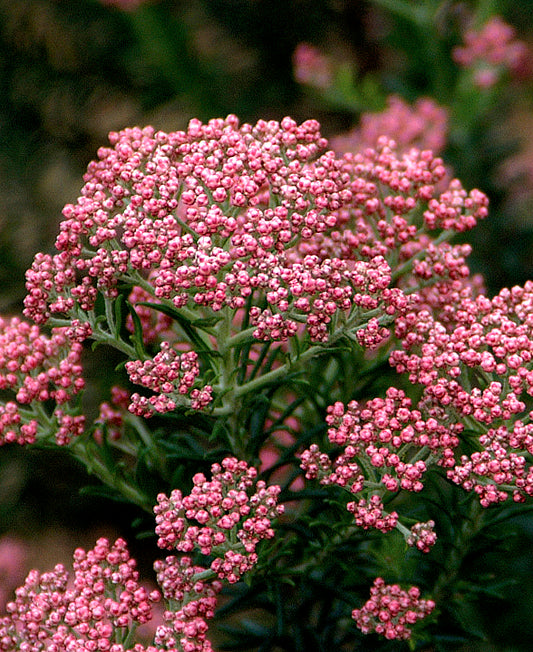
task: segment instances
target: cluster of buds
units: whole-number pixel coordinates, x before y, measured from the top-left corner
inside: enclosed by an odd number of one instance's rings
[[[524,502],[526,498],[533,496],[533,467],[527,465],[525,453],[533,453],[533,424],[527,424],[517,421],[510,430],[503,426],[489,429],[486,434],[480,435],[479,440],[482,450],[474,452],[470,456],[462,455],[459,463],[447,471],[448,478],[468,491],[473,491],[478,495],[481,505],[485,507],[504,501],[511,495],[515,502]]]
[[[273,538],[272,520],[283,512],[283,506],[276,503],[281,488],[277,485],[268,486],[262,481],[256,481],[257,470],[234,458],[225,458],[222,463],[211,465],[212,480],[208,481],[201,472],[193,477],[193,488],[189,496],[183,496],[180,490],[174,489],[169,497],[161,493],[157,499],[158,503],[154,509],[156,516],[156,533],[159,537],[158,544],[161,548],[174,549],[187,554],[197,549],[203,554],[215,556],[210,567],[219,577],[236,583],[244,573],[252,568],[257,562],[256,545],[263,539]]]
[[[39,327],[15,317],[8,321],[0,318],[0,389],[13,393],[13,400],[9,400],[0,406],[0,444],[15,442],[21,444],[34,443],[41,433],[43,438],[54,434],[57,445],[64,445],[83,431],[84,419],[77,413],[71,414],[69,404],[84,386],[81,362],[81,343],[69,339],[68,328],[54,328],[50,337],[41,333]],[[56,404],[53,414],[43,418],[45,404],[51,400]]]
[[[424,523],[417,523],[411,527],[409,535],[405,542],[410,546],[416,547],[419,550],[424,553],[428,553],[437,540],[437,536],[434,531],[435,523],[432,519]]]
[[[433,610],[436,604],[431,600],[420,599],[420,590],[416,585],[405,591],[398,585],[387,585],[383,579],[377,577],[370,591],[371,597],[362,608],[353,610],[352,615],[359,629],[366,634],[374,632],[381,635],[390,640],[398,639],[403,640],[410,638],[411,634],[410,626],[429,615]]]
[[[222,590],[222,583],[218,580],[205,582],[206,569],[193,564],[190,557],[184,556],[179,559],[171,555],[163,561],[155,562],[154,567],[159,585],[168,604],[179,605],[179,607],[166,610],[163,615],[164,623],[157,628],[155,642],[159,649],[168,650],[179,650],[185,652],[211,652],[212,648],[206,636],[208,628],[206,621],[213,618],[217,602],[217,594]]]
[[[312,240],[302,240],[297,246],[301,256],[312,254],[322,259],[334,259],[369,264],[378,257],[383,257],[391,269],[391,286],[382,291],[380,309],[399,318],[410,305],[405,295],[391,297],[391,292],[405,290],[437,288],[437,295],[450,294],[451,288],[456,292],[471,282],[465,258],[471,251],[468,245],[451,245],[443,240],[441,231],[462,232],[471,229],[488,214],[488,198],[476,188],[468,193],[457,179],[449,180],[442,160],[427,150],[412,149],[402,154],[398,153],[396,143],[385,137],[379,137],[375,146],[357,154],[344,154],[342,170],[350,179],[351,200],[335,212],[336,226],[322,233],[317,233]]]
[[[308,479],[318,479],[322,485],[338,485],[359,498],[347,504],[348,511],[354,514],[357,525],[365,529],[372,528],[387,532],[397,527],[399,518],[396,512],[386,513],[381,497],[384,490],[395,493],[401,490],[420,492],[423,487],[423,479],[429,464],[437,464],[447,469],[454,464],[454,451],[458,445],[463,426],[445,418],[443,414],[434,410],[427,414],[427,406],[422,404],[417,408],[413,408],[411,399],[401,390],[392,387],[387,390],[385,398],[375,398],[360,406],[355,400],[344,406],[340,401],[328,407],[326,420],[329,426],[328,437],[335,450],[341,449],[333,461],[314,444],[301,454],[301,465]],[[408,544],[426,550],[435,542],[435,534],[417,532],[424,524],[418,524],[419,528],[409,531],[400,526]],[[377,494],[374,488],[379,484],[384,488]],[[425,542],[418,546],[418,540]]]
[[[431,455],[433,461],[447,467],[449,459],[459,442],[458,436],[462,430],[461,424],[445,424],[431,416],[424,418],[420,409],[413,409],[411,399],[401,390],[392,387],[387,390],[386,397],[373,399],[361,406],[354,400],[345,407],[340,401],[328,408],[327,422],[330,427],[328,431],[329,441],[335,446],[344,448],[333,464],[329,463],[315,451],[312,464],[306,451],[302,456],[302,464],[308,478],[319,477],[322,484],[335,484],[346,486],[348,476],[357,482],[351,486],[352,493],[358,493],[366,482],[380,482],[390,491],[408,490],[417,492],[422,489],[422,479],[427,467],[419,454]],[[360,467],[367,469],[368,477],[363,476]]]
[[[408,373],[411,383],[420,383],[423,387],[423,402],[427,405],[440,405],[459,422],[477,423],[479,432],[479,449],[470,456],[463,455],[458,463],[446,465],[449,478],[469,491],[476,491],[483,506],[499,502],[511,495],[516,502],[532,494],[532,471],[526,460],[533,450],[531,435],[531,413],[526,412],[528,397],[533,391],[533,336],[531,316],[533,312],[533,284],[529,282],[523,286],[503,290],[493,298],[464,296],[457,304],[454,311],[448,311],[444,320],[427,311],[408,313],[396,323],[396,333],[402,341],[402,348],[391,352],[390,362],[399,372]]]
[[[42,574],[35,570],[30,571],[24,585],[15,591],[15,600],[7,604],[7,615],[0,619],[0,648],[3,652],[55,650],[125,652],[126,648],[121,643],[135,626],[149,621],[152,617],[152,604],[161,598],[158,591],[150,592],[139,584],[135,561],[130,556],[124,541],[119,538],[112,546],[107,539],[100,538],[93,550],[87,552],[80,548],[75,551],[73,566],[74,574],[73,581],[69,582],[69,574],[63,565],[58,564],[53,571]]]
[[[196,410],[207,406],[211,400],[211,386],[206,386],[201,389],[192,389],[200,372],[197,353],[193,351],[185,352],[180,354],[167,342],[163,342],[159,353],[152,359],[142,362],[138,360],[126,362],[126,368],[131,382],[141,385],[158,393],[148,398],[137,393],[132,395],[129,410],[138,416],[151,417],[155,412],[163,413],[175,410],[182,396],[188,394],[191,399],[191,407]]]
[[[392,530],[396,527],[398,520],[398,515],[396,512],[386,513],[381,499],[379,495],[374,494],[367,500],[363,498],[357,502],[351,502],[347,504],[347,510],[354,515],[355,519],[356,525],[365,529],[374,528],[382,532],[386,533]]]
[[[308,332],[313,341],[328,342],[332,322],[352,322],[361,346],[375,347],[390,335],[383,320],[368,324],[377,308],[389,322],[406,311],[408,300],[393,279],[410,271],[415,258],[419,265],[414,271],[426,285],[456,278],[463,261],[462,252],[428,247],[428,229],[466,230],[486,215],[486,197],[477,191],[466,193],[457,181],[438,190],[446,174],[442,161],[426,151],[413,150],[399,155],[393,142],[383,139],[365,153],[336,158],[333,152],[320,153],[327,145],[316,121],[309,120],[300,125],[289,119],[240,125],[234,115],[204,123],[192,119],[186,132],[156,133],[152,128],[130,129],[110,135],[112,146],[99,150],[99,159],[89,165],[82,194],[76,205],[66,205],[54,256],[39,253],[27,275],[25,314],[40,324],[55,315],[78,319],[82,310],[89,318],[99,292],[111,300],[117,296],[120,281],[135,286],[131,300],[138,305],[146,341],[153,341],[171,326],[166,318],[151,319],[148,303],[161,302],[167,310],[193,307],[200,321],[227,307],[236,313],[246,308],[257,340],[283,340]],[[419,211],[425,214],[424,224],[416,226]],[[432,253],[424,267],[425,251]]]
[[[396,322],[396,333],[402,342],[403,349],[391,352],[390,362],[400,372],[408,372],[410,381],[424,385],[426,395],[443,405],[452,407],[464,416],[470,416],[480,423],[490,424],[497,420],[508,420],[525,410],[525,403],[520,399],[524,393],[530,394],[533,387],[533,374],[531,370],[533,355],[533,333],[531,323],[531,314],[533,310],[533,283],[529,282],[523,287],[506,288],[491,300],[484,296],[463,299],[444,323],[425,311],[412,312]]]

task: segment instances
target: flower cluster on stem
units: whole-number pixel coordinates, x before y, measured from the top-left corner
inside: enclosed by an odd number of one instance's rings
[[[463,426],[446,419],[443,413],[435,409],[427,416],[418,408],[413,408],[411,399],[401,390],[392,387],[387,390],[386,397],[373,399],[360,406],[357,402],[351,401],[346,408],[340,401],[329,407],[326,419],[329,426],[328,437],[331,444],[340,451],[333,461],[314,444],[301,454],[301,465],[308,479],[318,478],[323,485],[336,485],[344,488],[359,499],[346,504],[348,511],[354,514],[357,525],[365,529],[372,527],[385,532],[398,527],[409,545],[418,545],[419,538],[400,524],[396,512],[386,513],[381,497],[387,492],[395,493],[402,490],[420,493],[428,466],[435,464],[448,468],[454,464],[454,450],[458,445]],[[435,537],[423,536],[424,543],[433,545]],[[423,545],[421,549],[428,551],[430,545]]]
[[[42,333],[37,325],[13,317],[9,320],[0,319],[0,389],[13,393],[13,398],[0,405],[0,444],[9,443],[30,444],[39,439],[50,439],[54,437],[57,444],[64,445],[83,431],[84,420],[73,400],[84,386],[81,362],[81,343],[69,339],[69,328],[54,328],[50,337]],[[56,404],[51,415],[44,406],[51,401]]]
[[[16,590],[15,600],[7,604],[7,616],[0,618],[0,649],[5,652],[32,652],[70,650],[74,652],[97,652],[103,650],[110,652],[124,652],[130,649],[129,643],[137,625],[148,622],[152,616],[152,604],[160,599],[158,591],[150,592],[139,584],[135,561],[130,556],[124,540],[118,539],[113,545],[106,539],[100,538],[93,549],[87,552],[80,548],[75,551],[73,565],[74,575],[73,582],[69,582],[69,574],[63,565],[57,564],[53,571],[42,574],[35,570],[30,572],[23,586]]]
[[[234,583],[257,563],[256,547],[260,540],[273,538],[272,520],[283,513],[283,506],[276,503],[281,488],[277,485],[266,486],[263,480],[256,481],[257,470],[234,458],[225,458],[222,463],[211,465],[212,480],[208,481],[200,472],[193,477],[193,488],[189,496],[184,496],[180,490],[174,489],[169,497],[161,493],[154,509],[156,516],[156,533],[159,537],[158,544],[161,548],[175,549],[181,552],[190,553],[196,548],[204,555],[216,557],[209,566],[218,577]]]
[[[396,584],[387,585],[382,578],[376,578],[370,591],[371,597],[362,608],[353,610],[352,615],[358,627],[365,633],[375,632],[382,635],[386,638],[392,640],[396,639],[405,640],[411,636],[410,626],[429,615],[435,607],[435,603],[431,600],[420,599],[420,590],[416,587],[412,587],[406,591]]]

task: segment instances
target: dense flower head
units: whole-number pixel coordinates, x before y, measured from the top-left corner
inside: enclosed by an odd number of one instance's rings
[[[525,410],[522,394],[533,394],[533,376],[530,370],[533,353],[532,313],[533,309],[533,283],[527,282],[524,287],[505,289],[492,299],[481,295],[475,298],[465,298],[446,322],[437,320],[428,312],[409,313],[396,322],[396,333],[402,342],[403,349],[392,352],[390,360],[399,372],[407,372],[411,382],[424,384],[426,394],[443,404],[452,406],[461,414],[471,416],[479,422],[489,424],[499,419],[508,420]]]
[[[477,423],[479,449],[469,456],[463,454],[457,463],[447,465],[448,478],[468,490],[478,494],[482,505],[486,506],[504,500],[511,495],[515,501],[521,501],[532,492],[532,474],[528,460],[533,450],[530,431],[532,415],[527,406],[533,391],[533,284],[529,281],[522,287],[505,288],[491,300],[483,295],[463,298],[441,321],[427,311],[408,313],[396,322],[396,333],[402,343],[402,348],[391,352],[390,362],[399,372],[407,373],[412,383],[420,383],[423,387],[423,401],[428,405],[440,405],[460,423]]]
[[[421,490],[423,477],[426,471],[426,463],[418,455],[422,450],[431,453],[432,461],[447,467],[459,442],[458,436],[463,426],[444,422],[432,416],[426,416],[418,409],[413,409],[411,400],[402,391],[392,387],[387,390],[386,398],[375,398],[360,406],[355,400],[345,407],[340,401],[329,407],[326,421],[329,425],[328,436],[331,443],[343,450],[330,465],[318,452],[318,448],[302,454],[302,465],[308,478],[318,477],[322,484],[335,484],[348,487],[354,494],[358,494],[367,482],[381,481],[389,491],[407,490],[416,492]]]
[[[174,410],[179,403],[181,396],[188,394],[191,398],[191,408],[200,409],[206,406],[211,400],[211,386],[204,386],[201,390],[192,388],[200,371],[198,361],[198,355],[193,351],[180,354],[170,346],[168,342],[163,342],[159,353],[152,359],[143,362],[139,360],[126,362],[126,368],[131,382],[139,384],[158,393],[148,398],[135,393],[131,396],[130,411],[140,416],[150,417],[156,412],[162,413]]]
[[[407,591],[402,589],[398,584],[387,585],[383,579],[377,577],[370,591],[371,597],[362,608],[353,610],[352,615],[359,629],[366,634],[374,632],[392,640],[396,639],[405,640],[411,637],[411,626],[431,613],[436,605],[432,600],[420,599],[420,590],[415,586],[410,587]]]
[[[446,144],[448,125],[448,117],[447,110],[435,103],[433,99],[426,97],[418,98],[412,106],[399,96],[392,95],[387,98],[387,105],[383,111],[372,113],[363,113],[360,118],[359,124],[347,133],[332,138],[330,142],[331,149],[340,154],[362,151],[369,147],[375,147],[380,137],[385,136],[395,141],[400,152],[407,152],[414,147],[421,150],[430,150],[437,154],[443,150]]]
[[[217,580],[209,582],[201,579],[205,574],[206,569],[200,566],[194,565],[190,557],[186,556],[179,558],[171,556],[163,560],[155,562],[154,567],[157,574],[158,583],[163,592],[163,596],[169,604],[180,604],[179,608],[165,611],[163,616],[165,623],[157,628],[155,639],[156,645],[162,645],[164,650],[178,649],[187,652],[207,652],[213,649],[206,636],[208,626],[206,621],[213,618],[217,602],[217,594],[222,590],[222,583]]]
[[[179,489],[173,490],[170,497],[160,494],[154,510],[156,517],[156,533],[159,537],[158,545],[163,548],[174,549],[188,554],[196,549],[205,555],[216,556],[209,567],[221,578],[234,583],[257,562],[256,547],[260,540],[272,538],[274,534],[271,521],[283,512],[283,506],[277,504],[280,487],[276,485],[267,486],[263,481],[256,481],[257,471],[245,463],[234,458],[225,458],[222,463],[212,465],[212,480],[208,481],[201,472],[193,477],[193,490],[185,497]]]
[[[325,146],[317,121],[309,120],[300,126],[287,117],[281,123],[260,121],[255,126],[239,124],[233,115],[224,120],[211,120],[207,125],[192,119],[186,132],[162,133],[150,128],[133,128],[109,135],[113,146],[99,150],[99,160],[89,165],[82,194],[76,205],[67,205],[56,243],[58,255],[38,255],[27,275],[26,313],[41,323],[52,314],[68,312],[76,305],[87,311],[93,307],[98,289],[110,297],[116,297],[118,281],[131,277],[143,280],[151,271],[154,284],[149,286],[152,296],[171,300],[177,308],[191,303],[220,310],[225,304],[238,309],[250,293],[268,288],[269,271],[283,265],[283,250],[296,237],[308,238],[331,225],[330,212],[351,196],[337,162],[331,154],[317,155]]]
[[[426,231],[447,229],[458,231],[469,229],[486,214],[486,197],[477,190],[467,193],[455,179],[442,191],[436,188],[446,175],[442,161],[427,151],[412,150],[400,156],[387,138],[379,139],[376,148],[337,159],[332,151],[321,153],[327,145],[314,119],[299,125],[289,118],[240,125],[235,115],[205,123],[192,119],[187,130],[164,134],[150,127],[126,129],[110,135],[111,146],[99,149],[99,158],[89,165],[80,199],[64,208],[55,255],[38,253],[28,274],[24,313],[38,323],[63,315],[73,320],[73,334],[80,340],[90,335],[89,325],[81,318],[94,309],[98,292],[114,300],[123,284],[134,287],[130,298],[138,313],[147,343],[171,334],[168,309],[194,309],[199,318],[209,318],[222,309],[248,310],[249,322],[258,341],[285,340],[307,331],[312,341],[327,342],[336,316],[360,323],[359,344],[374,348],[390,335],[385,325],[406,309],[407,300],[394,278],[410,271],[425,284],[453,279],[465,272],[463,249],[428,242]],[[379,308],[387,317],[378,320],[367,314]],[[419,212],[424,214],[423,225],[417,223]],[[206,404],[207,396],[201,396],[198,404]]]
[[[384,496],[387,492],[396,493],[402,490],[420,492],[423,488],[424,477],[429,467],[436,464],[450,470],[455,464],[455,454],[464,426],[438,406],[426,400],[421,400],[416,408],[402,390],[390,386],[384,398],[376,398],[361,404],[353,400],[346,406],[340,401],[328,407],[326,421],[329,426],[328,437],[334,448],[330,454],[324,453],[316,443],[300,454],[301,466],[308,480],[317,479],[323,485],[337,485],[357,498],[347,503],[346,508],[354,517],[356,525],[364,529],[374,528],[385,533],[398,528],[409,546],[414,546],[427,553],[436,540],[432,521],[416,524],[408,531],[401,522],[399,513],[385,510]]]
[[[471,28],[464,33],[464,43],[453,50],[453,58],[460,66],[473,69],[475,83],[482,88],[491,87],[498,81],[504,71],[516,76],[521,76],[530,71],[530,54],[525,43],[516,39],[515,30],[499,16],[493,16],[479,29]]]
[[[58,444],[64,444],[83,430],[83,417],[68,414],[68,404],[84,386],[81,362],[81,343],[69,339],[69,328],[54,328],[50,337],[43,334],[37,326],[13,316],[10,320],[0,319],[0,389],[13,393],[13,400],[8,400],[0,406],[0,444],[16,442],[20,444],[32,443],[36,440],[40,425],[46,430],[46,426],[32,412],[32,407],[52,400],[56,406],[53,416],[55,437]]]
[[[391,269],[391,285],[398,285],[382,291],[380,296],[382,309],[395,315],[395,320],[407,307],[405,295],[397,295],[391,307],[391,291],[418,289],[429,292],[436,286],[435,297],[458,290],[469,283],[470,272],[465,260],[470,252],[470,245],[451,245],[441,237],[443,231],[462,232],[470,229],[488,214],[488,198],[477,189],[467,192],[457,179],[445,180],[446,172],[442,161],[429,151],[412,149],[402,154],[398,153],[396,142],[381,136],[375,146],[356,154],[345,154],[343,158],[343,171],[349,175],[352,199],[336,211],[337,225],[326,232],[316,234],[311,241],[303,240],[296,245],[301,256],[313,254],[320,259],[336,259],[371,264],[374,259],[383,257]]]
[[[533,424],[525,424],[517,420],[510,430],[504,426],[492,428],[478,438],[483,450],[473,452],[470,456],[462,455],[458,464],[447,471],[448,478],[468,491],[473,491],[478,495],[481,505],[485,507],[501,502],[511,496],[515,502],[524,502],[526,498],[533,495],[533,470],[525,456],[533,452]]]
[[[139,584],[135,561],[130,556],[125,543],[121,538],[111,545],[107,539],[100,538],[93,549],[87,552],[80,548],[75,551],[73,564],[74,574],[73,581],[69,583],[69,574],[63,565],[57,564],[53,571],[42,574],[35,570],[30,571],[24,585],[15,591],[15,600],[7,604],[7,616],[0,618],[0,650],[7,652],[16,651],[32,652],[69,650],[75,652],[96,652],[102,650],[113,652],[126,652],[116,638],[117,632],[122,636],[135,624],[145,623],[152,618],[152,603],[160,599],[158,592],[150,592]]]

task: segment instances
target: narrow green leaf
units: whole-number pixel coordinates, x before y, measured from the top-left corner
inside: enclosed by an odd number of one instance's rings
[[[130,335],[130,339],[135,348],[137,354],[141,360],[148,358],[144,344],[142,326],[139,316],[133,306],[128,302],[126,305],[132,318],[134,329],[133,333]]]

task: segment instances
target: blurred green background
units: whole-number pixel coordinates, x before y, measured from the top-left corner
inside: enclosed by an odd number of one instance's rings
[[[496,89],[486,107],[473,108],[472,97],[459,97],[461,75],[450,54],[468,17],[480,21],[498,13],[514,26],[521,40],[533,44],[532,0],[489,2],[311,0],[155,0],[144,2],[81,0],[0,0],[0,314],[19,313],[24,292],[24,273],[37,251],[52,251],[64,203],[75,201],[82,184],[83,171],[111,130],[148,123],[167,132],[184,128],[191,117],[206,119],[234,113],[247,122],[290,115],[296,119],[318,118],[326,136],[334,136],[357,124],[361,112],[378,110],[392,92],[411,102],[424,95],[455,111],[448,146],[442,155],[468,189],[476,186],[490,195],[490,217],[467,238],[473,243],[472,268],[483,273],[490,293],[533,277],[533,80],[510,80]],[[81,469],[57,453],[6,448],[0,450],[0,534],[13,533],[35,542],[28,563],[56,564],[59,552],[93,542],[95,531],[128,533],[135,512],[77,491],[88,481]],[[513,554],[504,560],[488,560],[502,576],[512,574],[518,582],[508,595],[509,610],[493,614],[493,647],[468,647],[472,650],[529,650],[533,626],[533,595],[523,587],[533,582],[533,522],[526,520],[516,524],[519,535]],[[335,93],[303,86],[294,81],[293,53],[300,42],[313,43],[340,65]],[[131,546],[143,556],[143,542]]]

